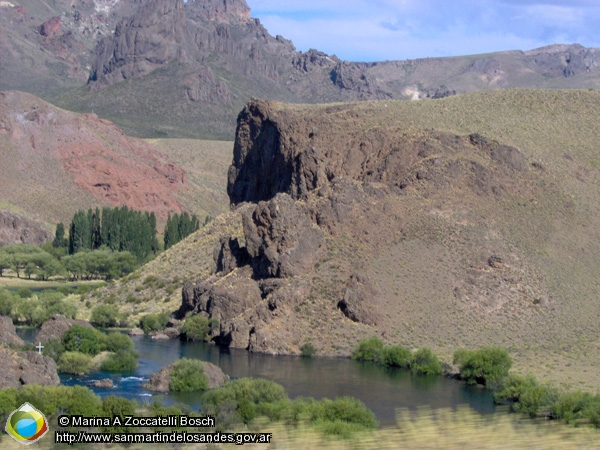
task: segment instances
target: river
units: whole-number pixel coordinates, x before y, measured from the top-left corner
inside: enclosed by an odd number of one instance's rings
[[[140,387],[153,373],[183,357],[203,359],[217,365],[232,378],[251,377],[268,379],[282,385],[290,397],[334,398],[340,396],[353,396],[363,401],[375,414],[382,425],[395,424],[395,409],[400,408],[414,409],[424,406],[434,408],[454,408],[465,403],[482,414],[494,413],[495,408],[491,392],[447,378],[415,376],[404,370],[386,368],[373,364],[337,358],[307,358],[291,356],[274,356],[250,353],[244,350],[222,348],[205,343],[188,343],[175,340],[154,340],[144,336],[132,338],[140,357],[137,371],[130,375],[97,372],[81,377],[61,375],[61,382],[66,385],[89,385],[92,381],[110,377],[114,383],[113,389],[93,389],[99,396],[116,395],[140,401],[149,401],[155,394]],[[200,407],[200,393],[171,393],[160,395],[165,404],[186,403],[196,410]],[[17,334],[31,343],[37,330],[19,329]]]

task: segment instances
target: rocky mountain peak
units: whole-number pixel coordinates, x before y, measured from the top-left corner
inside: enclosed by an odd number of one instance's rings
[[[250,9],[244,0],[186,0],[186,7],[191,14],[212,22],[233,23],[243,23],[250,20]]]

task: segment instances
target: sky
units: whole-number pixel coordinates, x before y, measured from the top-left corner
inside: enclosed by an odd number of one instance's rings
[[[280,35],[292,40],[297,49],[303,51],[314,48],[348,61],[377,61],[465,55],[507,50],[528,50],[556,43],[567,44],[578,43],[587,47],[600,47],[600,0],[364,0],[246,0],[252,11],[252,17],[258,18],[272,36]]]

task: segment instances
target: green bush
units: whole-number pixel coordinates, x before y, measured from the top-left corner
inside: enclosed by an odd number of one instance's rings
[[[51,357],[57,363],[60,357],[65,351],[64,347],[59,339],[53,337],[44,343],[44,347],[42,350],[42,354]]]
[[[100,352],[100,339],[96,331],[92,328],[83,326],[75,323],[64,335],[62,341],[65,350],[69,352],[80,352],[93,356]]]
[[[92,309],[90,323],[96,326],[103,328],[115,327],[119,325],[120,318],[120,314],[117,308],[107,305],[100,305]]]
[[[380,358],[381,353],[383,349],[383,343],[380,339],[376,337],[371,337],[373,338],[364,339],[359,342],[357,346],[354,350],[351,355],[352,359],[362,361],[371,361],[378,362]]]
[[[200,341],[207,340],[209,336],[210,330],[209,319],[199,315],[188,317],[181,329],[181,332],[185,334],[187,340],[194,341]]]
[[[187,358],[183,358],[176,362],[170,376],[169,388],[171,391],[182,392],[190,392],[204,390],[208,389],[208,378],[204,371],[204,366],[200,360],[191,359]]]
[[[76,414],[90,417],[101,414],[101,400],[89,389],[82,386],[75,386],[71,387],[63,386],[51,386],[25,385],[17,391],[17,405],[21,405],[25,402],[29,402],[44,413],[48,417],[56,413],[61,414]]]
[[[416,374],[427,375],[441,375],[443,371],[442,367],[436,355],[428,348],[423,348],[416,351],[411,358],[411,371]]]
[[[302,356],[311,358],[316,354],[317,350],[311,343],[304,343],[300,348],[300,349]]]
[[[215,416],[217,424],[221,426],[239,421],[247,423],[256,417],[258,405],[273,403],[289,400],[282,386],[269,380],[248,378],[241,378],[227,383],[223,386],[206,392],[203,397],[202,410],[203,413]]]
[[[134,344],[132,340],[128,335],[118,332],[112,332],[107,335],[105,335],[102,341],[101,348],[104,350],[116,353],[120,351],[134,351]]]
[[[169,318],[163,312],[158,314],[149,314],[141,318],[139,324],[140,327],[146,334],[152,331],[158,331],[164,329]]]
[[[4,289],[0,289],[0,315],[5,316],[11,316],[12,310],[13,310],[13,306],[17,300],[9,291]]]
[[[411,354],[410,350],[400,346],[388,346],[383,348],[380,358],[382,364],[393,367],[408,368],[410,367],[411,359]]]
[[[557,389],[551,386],[540,384],[532,374],[525,377],[517,376],[506,377],[503,382],[501,387],[494,394],[494,398],[496,402],[501,402],[505,400],[513,400],[512,409],[516,412],[527,414],[535,418],[538,414],[549,415],[552,409],[559,400],[559,393]]]
[[[361,401],[351,397],[342,397],[334,400],[324,399],[320,401],[311,403],[307,408],[312,424],[327,434],[333,434],[348,437],[354,432],[372,429],[377,429],[378,423],[373,412],[368,409]]]
[[[87,354],[75,351],[67,351],[60,355],[58,363],[58,368],[60,372],[65,373],[69,373],[78,375],[88,373],[91,361],[91,357]]]
[[[101,365],[101,370],[107,372],[132,373],[138,368],[138,356],[136,352],[129,350],[121,350],[108,356]]]
[[[137,405],[135,401],[131,401],[124,398],[112,395],[105,397],[102,401],[102,415],[110,418],[119,417],[122,423],[125,423],[124,419],[126,415],[134,415]],[[100,427],[102,432],[119,433],[129,433],[137,431],[135,428],[122,426],[120,427]]]
[[[20,288],[17,292],[17,295],[23,299],[30,298],[31,298],[33,294],[31,290],[29,288],[23,287],[24,288]]]
[[[454,364],[459,365],[461,378],[469,384],[482,384],[489,388],[493,388],[499,385],[503,378],[507,377],[512,361],[506,349],[495,347],[486,347],[474,351],[460,350],[456,351],[454,355]]]
[[[17,390],[14,388],[9,388],[7,389],[0,389],[0,419],[1,419],[9,414],[18,407],[17,402]]]

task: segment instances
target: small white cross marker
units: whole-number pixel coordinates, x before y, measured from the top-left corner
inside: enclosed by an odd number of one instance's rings
[[[45,347],[41,345],[41,341],[35,348],[38,349],[38,350],[41,355],[42,349]]]

